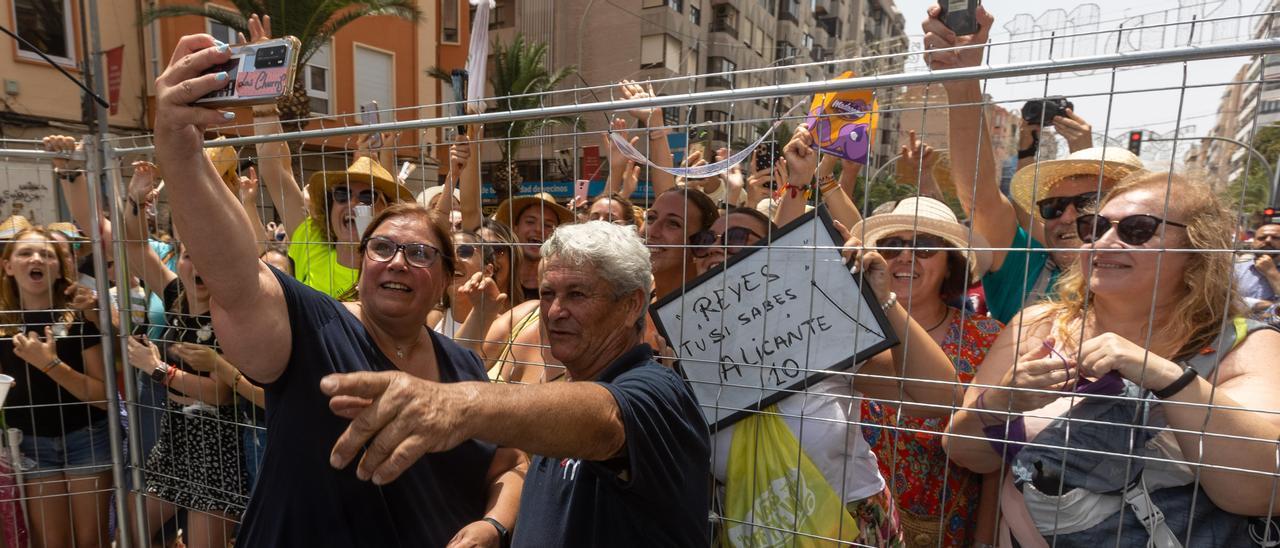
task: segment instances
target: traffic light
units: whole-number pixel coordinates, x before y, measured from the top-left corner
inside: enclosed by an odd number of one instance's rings
[[[1276,209],[1271,207],[1268,207],[1263,210],[1263,215],[1267,217],[1271,217],[1276,215]]]
[[[1129,131],[1128,148],[1135,156],[1140,156],[1141,147],[1143,138],[1143,132],[1140,130]]]

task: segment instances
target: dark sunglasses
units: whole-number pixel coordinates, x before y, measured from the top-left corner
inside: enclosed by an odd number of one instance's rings
[[[1136,246],[1144,244],[1154,237],[1161,224],[1184,228],[1188,226],[1187,225],[1144,214],[1132,215],[1119,220],[1113,220],[1101,215],[1087,214],[1076,219],[1077,233],[1081,241],[1086,244],[1093,243],[1102,238],[1114,226],[1121,241],[1127,244]]]
[[[1039,215],[1046,220],[1053,220],[1062,216],[1065,212],[1067,207],[1073,205],[1076,209],[1079,212],[1091,207],[1097,202],[1098,192],[1086,192],[1079,195],[1049,198],[1037,201],[1036,204]]]
[[[457,244],[455,247],[455,253],[457,257],[464,260],[469,259],[477,252],[477,246],[473,244]]]
[[[691,250],[692,255],[697,258],[703,258],[709,255],[713,247],[720,241],[728,248],[730,254],[735,253],[742,247],[759,240],[764,237],[745,227],[731,227],[722,235],[718,235],[709,229],[695,233],[689,239],[690,245],[694,246]]]
[[[430,268],[441,254],[440,250],[428,244],[422,243],[416,243],[400,244],[384,237],[371,237],[366,240],[364,245],[366,254],[369,258],[379,262],[390,262],[398,252],[403,251],[405,260],[409,265],[421,268]]]
[[[939,237],[921,234],[916,236],[914,240],[895,237],[886,238],[876,241],[877,250],[885,260],[891,260],[908,250],[912,250],[916,258],[927,259],[942,251],[938,248],[951,247],[945,239]],[[934,249],[919,249],[921,248],[936,248]]]
[[[336,188],[331,191],[330,195],[334,203],[345,204],[349,202],[352,198],[352,194],[349,187],[342,186]],[[358,203],[368,204],[372,205],[379,196],[373,189],[366,189],[356,194],[355,198]]]

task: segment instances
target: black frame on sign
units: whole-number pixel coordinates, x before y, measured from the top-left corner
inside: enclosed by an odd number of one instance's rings
[[[806,376],[776,390],[770,395],[743,409],[734,410],[708,426],[713,433],[793,394],[795,390],[819,382],[829,376],[831,372],[845,371],[875,355],[896,346],[900,341],[889,324],[887,317],[879,305],[868,306],[876,323],[885,337],[881,341],[821,371],[812,371]],[[650,307],[649,314],[661,336],[667,341],[673,341],[656,310],[682,298],[687,290],[701,285],[738,262],[745,260],[754,253],[768,252],[768,248],[761,239],[728,259],[723,265],[715,267],[699,276],[679,290],[664,297]],[[845,242],[836,229],[825,205],[821,205],[812,211],[771,233],[773,241],[807,224],[816,217],[838,247]],[[869,285],[863,283],[861,274],[849,273],[850,277],[860,290],[864,302],[879,303]],[[678,358],[675,363],[675,368],[688,383],[688,377]],[[714,402],[699,402],[698,406],[714,405]]]

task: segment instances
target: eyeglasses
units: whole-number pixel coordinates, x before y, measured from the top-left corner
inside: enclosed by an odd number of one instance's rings
[[[1082,242],[1088,244],[1093,243],[1100,239],[1115,226],[1120,241],[1130,245],[1138,246],[1147,242],[1155,235],[1161,224],[1185,228],[1187,225],[1144,214],[1132,215],[1119,220],[1113,220],[1101,215],[1088,214],[1080,217],[1076,220],[1077,233]]]
[[[884,238],[876,242],[876,247],[878,251],[885,260],[891,260],[910,249],[918,259],[927,259],[942,251],[938,248],[951,247],[945,239],[934,236],[922,234],[915,236],[914,240],[895,237]],[[934,249],[919,249],[921,248],[936,248]]]
[[[1098,192],[1087,192],[1074,196],[1056,197],[1043,199],[1036,202],[1039,215],[1046,220],[1053,220],[1062,216],[1069,205],[1073,205],[1078,212],[1093,206],[1097,202]]]
[[[470,259],[475,254],[477,247],[473,244],[457,244],[455,247],[455,253],[458,258],[463,260]]]
[[[341,186],[332,190],[330,195],[334,203],[345,204],[349,202],[352,198],[352,194],[350,188],[345,186]],[[382,195],[371,189],[365,189],[354,195],[357,203],[372,204]]]
[[[398,252],[403,251],[405,260],[409,265],[421,268],[430,268],[441,254],[440,250],[428,244],[422,243],[413,243],[401,244],[383,237],[371,237],[366,240],[364,245],[366,254],[370,259],[380,262],[390,262]]]
[[[719,242],[723,242],[724,246],[728,247],[731,254],[738,252],[741,248],[764,237],[745,227],[731,227],[722,235],[718,235],[709,229],[695,233],[689,239],[689,244],[693,246],[691,252],[694,257],[703,258],[709,255],[713,247]]]

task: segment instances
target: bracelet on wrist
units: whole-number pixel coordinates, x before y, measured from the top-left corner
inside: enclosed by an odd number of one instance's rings
[[[1183,371],[1182,375],[1164,388],[1157,390],[1153,390],[1152,393],[1156,398],[1163,400],[1170,398],[1183,390],[1196,379],[1198,375],[1194,368],[1189,367]]]
[[[171,366],[168,367],[165,379],[162,384],[167,387],[171,386],[179,371],[179,368]]]
[[[42,373],[47,374],[55,368],[63,363],[61,359],[56,356],[41,369]]]
[[[895,292],[890,291],[887,299],[880,305],[882,311],[886,311],[890,308],[897,304],[898,297]]]

